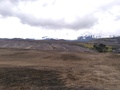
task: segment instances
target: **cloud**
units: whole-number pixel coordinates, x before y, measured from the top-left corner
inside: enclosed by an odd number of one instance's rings
[[[45,36],[53,37],[54,38],[74,39],[79,36],[85,34],[85,32],[90,32],[91,34],[104,36],[115,35],[120,35],[119,30],[120,32],[119,22],[120,24],[120,0],[0,0],[0,31],[1,29],[0,37],[14,37],[29,38],[27,37],[33,38],[37,38]]]
[[[101,11],[105,12],[110,10],[115,6],[120,6],[120,0],[109,0],[111,1],[100,6],[98,10]]]
[[[119,21],[120,20],[120,16],[118,16],[114,19],[117,21]]]
[[[4,1],[0,1],[0,14],[3,16],[12,16],[13,10],[12,12],[11,6],[13,8],[11,4],[12,3],[7,2],[5,3]]]
[[[41,9],[40,13],[38,8],[36,8],[37,12],[41,14],[43,13],[43,15],[38,17],[35,16],[34,13],[28,13],[24,12],[18,7],[21,2],[23,2],[22,5],[23,5],[29,2],[33,2],[33,0],[28,0],[28,2],[25,0],[5,0],[0,3],[0,14],[5,17],[16,17],[20,19],[21,21],[21,23],[30,25],[31,26],[35,26],[44,28],[49,29],[71,29],[75,30],[84,29],[90,28],[96,24],[97,22],[97,18],[94,17],[94,14],[86,14],[83,16],[75,16],[75,14],[72,14],[76,17],[70,22],[66,22],[66,18],[68,17],[64,17],[64,14],[63,17],[58,16],[60,18],[54,19],[54,17],[58,15],[55,14],[55,13],[59,12],[57,10],[54,10],[58,12],[56,12],[52,11],[53,10],[51,9],[47,9],[47,11],[51,10],[51,11],[50,13],[54,13],[50,15],[52,16],[50,18],[49,15],[46,16],[46,17],[43,16],[46,15],[46,13],[45,14],[44,13],[46,9],[45,7],[47,7],[48,3],[42,3],[47,5],[46,6],[42,6],[42,11]],[[50,4],[54,5],[56,1],[57,0],[53,0],[51,1],[52,3]],[[60,11],[60,14],[65,13],[62,11]],[[68,11],[64,12],[67,13],[67,12]],[[48,14],[49,14],[48,11],[47,13]],[[52,5],[51,7],[53,7]]]
[[[77,30],[86,28],[90,28],[96,24],[97,20],[97,18],[96,18],[92,15],[88,15],[90,14],[86,15],[82,17],[77,17],[74,21],[69,23],[70,22],[66,22],[64,18],[58,20],[48,19],[41,19],[43,18],[39,19],[34,17],[35,16],[22,15],[18,15],[18,16],[23,24],[28,24],[32,26],[40,26],[44,28],[51,29],[70,29]]]
[[[116,21],[120,20],[120,0],[110,0],[112,1],[108,3],[100,6],[97,12],[98,12],[105,15],[106,14],[110,14],[106,16],[110,17],[108,16],[110,16],[115,19],[113,20]]]
[[[92,27],[96,24],[97,24],[98,20],[99,19],[95,18],[93,14],[88,14],[82,17],[79,17],[76,19],[77,20],[72,23],[67,25],[69,27],[73,29],[77,29],[75,30],[79,29],[77,30],[82,29],[88,29]]]
[[[16,17],[20,20],[22,24],[26,24],[30,26],[39,27],[41,27],[47,29],[59,30],[63,29],[78,30],[87,29],[91,30],[96,24],[98,24],[102,23],[102,18],[104,18],[104,22],[109,22],[105,19],[106,14],[104,13],[109,13],[114,14],[112,16],[116,18],[116,20],[119,20],[120,18],[119,16],[120,14],[117,14],[117,12],[113,12],[112,11],[113,8],[113,7],[118,6],[118,7],[119,8],[120,3],[120,1],[118,0],[97,0],[99,1],[93,0],[84,0],[86,1],[80,0],[41,0],[1,0],[0,3],[0,15],[2,15],[2,17]],[[97,13],[99,14],[97,18],[95,15]],[[101,26],[97,28],[100,28],[104,26],[103,25],[103,24]],[[106,23],[105,27],[107,27],[106,25],[109,25]],[[114,11],[117,9],[115,7],[115,10],[113,10]],[[118,9],[118,13],[119,11],[119,9]],[[101,18],[101,21],[98,20],[100,20]],[[108,16],[110,16],[109,14]],[[103,15],[100,15],[101,14]]]

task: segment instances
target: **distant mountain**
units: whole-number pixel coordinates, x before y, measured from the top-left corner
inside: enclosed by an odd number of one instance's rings
[[[88,33],[86,33],[82,35],[77,38],[77,41],[83,42],[87,42],[98,39],[102,39],[113,38],[115,39],[116,37],[116,39],[120,37],[120,36],[118,36],[110,35],[105,37],[98,35],[91,34],[87,32]]]
[[[86,36],[82,36],[78,37],[77,41],[83,42],[87,42],[98,38],[93,35],[84,35]]]

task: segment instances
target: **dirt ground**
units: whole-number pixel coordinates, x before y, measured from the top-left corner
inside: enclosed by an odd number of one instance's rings
[[[15,49],[0,49],[0,90],[120,90],[120,54],[106,53],[85,52],[72,52],[52,51],[45,51],[35,50]]]

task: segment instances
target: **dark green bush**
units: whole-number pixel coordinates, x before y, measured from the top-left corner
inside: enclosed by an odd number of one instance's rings
[[[108,50],[108,46],[107,48],[105,44],[94,44],[93,47],[95,50],[101,53],[109,51]]]

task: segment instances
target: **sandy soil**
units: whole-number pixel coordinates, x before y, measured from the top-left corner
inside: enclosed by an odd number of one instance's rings
[[[120,54],[105,53],[85,52],[77,53],[77,52],[47,51],[34,50],[16,49],[0,49],[0,90],[120,90]]]

